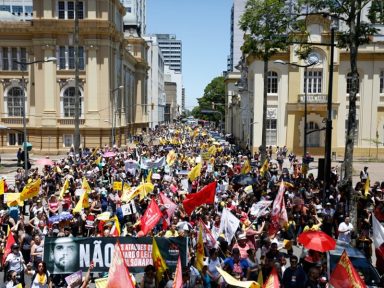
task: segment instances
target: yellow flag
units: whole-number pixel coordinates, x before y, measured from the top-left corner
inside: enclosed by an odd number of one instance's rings
[[[205,255],[204,250],[204,246],[203,237],[202,226],[200,222],[199,227],[199,231],[197,244],[196,251],[196,268],[201,272],[204,264],[204,257]]]
[[[1,179],[0,182],[0,195],[4,194],[5,190],[4,192],[4,185],[5,187],[4,183],[4,179]]]
[[[202,164],[200,163],[198,164],[194,167],[191,170],[188,174],[188,177],[190,181],[194,181],[199,175],[200,177],[201,172]]]
[[[171,150],[167,155],[166,161],[168,165],[168,166],[172,166],[174,163],[177,157],[177,156],[174,150]]]
[[[40,190],[41,180],[39,177],[36,181],[30,183],[25,186],[20,194],[20,200],[23,201],[27,199],[32,198],[38,195]]]
[[[60,192],[60,194],[59,199],[63,199],[64,194],[66,190],[67,190],[69,186],[69,182],[68,177],[65,181],[63,186]]]
[[[23,206],[24,204],[24,202],[20,200],[20,194],[22,193],[5,193],[4,196],[4,203],[5,201],[8,207],[15,206]]]
[[[251,168],[249,160],[247,159],[248,160],[244,161],[244,163],[241,169],[241,173],[244,174],[248,174],[251,170]]]
[[[140,196],[140,200],[143,200],[148,194],[154,190],[154,185],[151,183],[141,183],[137,188],[137,189],[139,192]]]
[[[152,170],[150,170],[148,174],[146,179],[146,183],[153,183],[151,182],[152,174]]]
[[[97,278],[99,279],[95,279],[95,284],[96,288],[107,288],[108,280],[108,278]]]
[[[368,197],[369,193],[370,184],[370,180],[369,176],[368,176],[364,185],[364,196],[367,197]]]
[[[112,236],[119,237],[121,234],[121,230],[119,221],[116,215],[114,217],[109,220],[115,221],[114,222],[114,231],[113,229],[112,227],[111,234]]]
[[[231,285],[231,287],[235,287],[252,288],[259,288],[261,287],[258,282],[252,281],[242,281],[238,280],[225,271],[223,270],[219,267],[217,267],[217,270],[221,275],[224,279],[227,284]]]
[[[100,156],[95,160],[95,164],[98,165],[100,164],[101,160],[101,156]]]
[[[88,182],[85,177],[83,177],[82,182],[82,188],[85,192],[90,193],[92,190],[90,187]]]
[[[260,270],[258,274],[258,276],[257,281],[261,288],[263,285],[263,281],[264,283],[263,278],[262,271]]]
[[[263,165],[260,170],[260,174],[263,178],[265,172],[268,170],[268,163],[269,165],[268,159],[266,159],[263,164]]]
[[[155,238],[156,237],[153,237],[152,252],[152,256],[154,267],[156,272],[156,276],[157,282],[158,284],[160,282],[164,273],[167,269],[167,267],[166,263],[161,254],[156,241]]]
[[[216,155],[217,149],[215,145],[212,145],[208,150],[209,155],[212,156]]]
[[[80,197],[80,198],[74,209],[73,208],[73,213],[79,213],[84,208],[89,208],[89,199],[87,191],[84,191]]]

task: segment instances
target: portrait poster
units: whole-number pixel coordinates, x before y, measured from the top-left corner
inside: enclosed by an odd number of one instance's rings
[[[79,238],[75,237],[46,237],[44,244],[44,260],[47,264],[48,270],[55,274],[69,274],[77,272],[79,270],[86,271],[93,260],[94,266],[93,272],[108,272],[111,263],[115,242],[119,240],[123,255],[131,273],[142,273],[147,265],[153,265],[152,256],[152,237],[143,237],[139,238],[133,237],[100,237],[96,238],[86,237]],[[171,238],[156,237],[156,241],[163,257],[170,271],[175,271],[178,259],[178,255],[180,254],[183,266],[187,266],[188,238],[180,237],[169,237]]]

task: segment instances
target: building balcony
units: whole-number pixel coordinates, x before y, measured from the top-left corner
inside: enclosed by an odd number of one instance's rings
[[[23,117],[11,117],[7,118],[1,118],[1,122],[5,124],[5,126],[10,125],[23,125]],[[28,117],[27,119],[26,117],[26,123],[30,122],[29,121]]]
[[[327,103],[328,94],[307,94],[307,103],[314,104],[322,104]],[[299,94],[299,102],[301,103],[305,103],[305,94]]]
[[[63,126],[74,126],[75,124],[75,119],[70,118],[66,119],[67,118],[60,118],[62,119],[57,119],[57,124]],[[84,125],[85,123],[85,119],[79,119],[80,125]]]

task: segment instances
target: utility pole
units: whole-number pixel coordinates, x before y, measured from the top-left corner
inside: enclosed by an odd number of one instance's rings
[[[74,123],[75,127],[74,132],[74,146],[75,154],[79,154],[80,144],[80,106],[79,83],[79,30],[78,7],[78,0],[75,0],[74,15],[74,41],[74,45],[75,77],[75,116]]]
[[[325,204],[326,198],[329,192],[330,186],[331,157],[332,143],[332,112],[333,92],[332,94],[333,86],[333,81],[334,59],[334,53],[335,27],[331,27],[331,51],[329,69],[329,83],[328,88],[327,111],[326,129],[325,148],[325,152],[324,175],[324,183],[323,200],[323,204]]]

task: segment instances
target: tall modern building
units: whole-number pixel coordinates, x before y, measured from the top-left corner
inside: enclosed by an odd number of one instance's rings
[[[235,67],[240,61],[242,56],[241,47],[243,43],[243,36],[244,32],[239,28],[239,21],[244,11],[246,0],[234,0],[233,5],[231,10],[230,33],[231,34],[230,41],[230,54],[227,60],[227,67],[229,72],[238,71]]]
[[[18,17],[19,20],[31,20],[33,16],[33,9],[32,0],[4,0],[0,2],[0,13],[5,14],[5,12],[9,12],[8,13]]]
[[[182,41],[176,39],[176,35],[170,34],[155,34],[158,40],[159,46],[161,50],[164,57],[164,61],[165,65],[169,66],[170,69],[175,71],[176,72],[182,73]]]
[[[140,36],[144,36],[146,33],[146,0],[121,0],[121,2],[125,8],[126,10],[126,14],[124,17],[123,23],[125,27],[125,29],[130,28],[137,29],[137,34]]]

